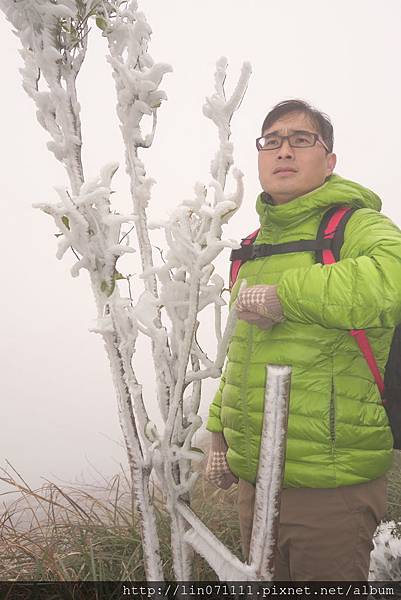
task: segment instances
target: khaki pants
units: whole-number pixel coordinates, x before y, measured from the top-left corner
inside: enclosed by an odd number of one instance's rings
[[[370,553],[373,548],[372,538],[378,524],[385,514],[387,501],[387,480],[384,476],[367,483],[330,489],[324,488],[287,488],[282,490],[278,546],[276,558],[275,580],[280,581],[365,581],[368,577],[370,558]],[[248,558],[252,526],[255,486],[243,480],[239,480],[238,504],[242,545],[244,556]]]

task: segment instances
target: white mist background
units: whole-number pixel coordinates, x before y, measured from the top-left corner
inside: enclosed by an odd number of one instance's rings
[[[266,0],[227,0],[195,2],[143,0],[138,3],[153,30],[150,52],[155,61],[170,63],[175,71],[165,77],[163,88],[169,97],[159,111],[157,134],[152,149],[141,153],[149,176],[156,179],[149,211],[150,218],[162,216],[191,195],[195,181],[209,182],[209,164],[217,148],[216,128],[201,114],[204,97],[213,93],[214,62],[224,54],[229,60],[228,87],[235,85],[243,60],[252,62],[253,73],[245,99],[232,124],[236,165],[245,173],[245,196],[242,208],[224,230],[226,237],[240,238],[256,228],[255,198],[260,189],[257,174],[255,141],[266,113],[276,102],[293,97],[305,99],[330,115],[335,129],[336,172],[375,190],[383,199],[383,211],[401,226],[401,73],[401,4],[396,0],[381,2],[370,0],[338,0],[333,4],[318,0],[289,0],[284,4]],[[57,481],[90,481],[114,475],[125,462],[112,380],[100,337],[88,331],[96,313],[86,272],[73,280],[69,271],[75,259],[70,251],[62,261],[56,260],[56,229],[51,219],[32,207],[32,203],[58,200],[53,187],[67,185],[66,173],[46,147],[48,136],[35,119],[35,107],[21,87],[19,42],[5,18],[0,16],[0,45],[2,88],[0,97],[1,157],[0,199],[2,204],[0,225],[1,286],[0,307],[0,467],[8,461],[35,487],[47,478]],[[115,90],[110,68],[105,60],[106,42],[93,22],[87,57],[78,79],[78,94],[82,109],[84,170],[87,178],[95,177],[105,162],[120,161],[113,198],[117,209],[128,210],[131,206],[124,162],[124,152],[115,111]],[[154,420],[157,414],[150,357],[145,344],[138,349],[136,369]],[[204,417],[218,381],[206,382],[201,413]],[[225,250],[218,263],[219,272],[227,277],[229,252]],[[124,259],[125,272],[139,273],[137,258]],[[213,333],[205,314],[203,339],[212,347]]]

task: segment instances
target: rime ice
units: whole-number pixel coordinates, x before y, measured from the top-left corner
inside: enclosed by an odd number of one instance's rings
[[[211,182],[195,184],[193,198],[185,200],[164,220],[151,226],[162,230],[165,239],[164,264],[155,265],[146,210],[151,198],[153,179],[147,176],[140,152],[152,145],[157,124],[157,112],[166,95],[160,87],[164,77],[172,69],[168,64],[154,62],[148,51],[151,30],[136,2],[52,0],[0,0],[0,5],[14,26],[23,46],[23,86],[36,105],[38,121],[50,136],[48,148],[66,169],[70,185],[56,187],[58,201],[36,205],[54,219],[59,231],[57,257],[61,259],[71,247],[78,258],[71,272],[73,276],[88,272],[98,313],[90,330],[101,335],[110,363],[117,399],[117,405],[131,472],[134,498],[139,514],[147,579],[162,580],[163,576],[154,511],[149,491],[151,473],[156,476],[166,496],[166,504],[171,520],[171,543],[175,575],[178,580],[191,580],[192,547],[205,556],[221,579],[253,579],[270,574],[260,565],[267,553],[265,542],[254,538],[255,560],[246,566],[232,555],[196,517],[184,502],[196,479],[189,462],[200,458],[192,446],[192,438],[202,423],[198,412],[203,378],[220,376],[236,318],[235,307],[231,309],[224,331],[221,318],[223,278],[215,272],[213,263],[223,248],[238,248],[237,241],[223,238],[223,226],[240,206],[243,195],[242,173],[234,167],[233,146],[230,140],[230,123],[243,98],[251,71],[250,65],[245,63],[232,95],[227,99],[224,84],[227,74],[227,59],[217,61],[214,93],[206,99],[203,112],[217,127],[219,147],[211,163]],[[85,179],[81,156],[82,141],[79,105],[75,82],[85,56],[90,19],[95,19],[108,46],[108,58],[117,93],[116,110],[125,149],[125,167],[130,178],[132,212],[123,216],[112,209],[110,181],[119,166],[112,162],[100,169],[97,177]],[[140,382],[135,373],[135,348],[138,335],[146,335],[151,344],[157,388],[157,400],[164,425],[160,430],[149,420]],[[125,278],[119,267],[120,257],[138,251],[143,266],[135,301],[120,294],[119,281]],[[201,325],[198,314],[208,306],[213,306],[217,344],[215,356],[208,356],[196,341],[195,334]],[[269,456],[273,457],[283,438],[283,427],[277,425],[276,434],[266,433]],[[270,497],[276,497],[279,484],[277,469],[270,473]],[[256,519],[266,513],[268,500],[257,506]],[[235,191],[227,194],[225,187],[228,176],[232,176]],[[127,231],[133,227],[136,238],[135,245]],[[267,528],[265,533],[272,548],[272,532]],[[283,394],[278,393],[269,400],[274,403]],[[261,467],[270,472],[270,464]]]

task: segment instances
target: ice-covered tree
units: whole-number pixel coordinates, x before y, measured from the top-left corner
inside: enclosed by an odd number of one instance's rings
[[[95,332],[102,336],[110,363],[116,394],[120,421],[128,457],[135,503],[139,514],[147,579],[163,580],[155,515],[149,491],[150,478],[153,472],[165,494],[166,506],[171,519],[171,544],[175,574],[178,580],[191,579],[191,553],[193,548],[204,556],[222,579],[266,579],[272,576],[272,555],[274,547],[285,446],[285,426],[289,379],[289,370],[271,370],[264,441],[266,452],[277,459],[261,463],[255,514],[256,527],[252,543],[251,564],[245,565],[233,556],[198,519],[189,507],[189,493],[197,476],[191,469],[191,461],[200,459],[199,453],[192,448],[192,438],[202,422],[198,414],[203,378],[220,376],[235,320],[235,308],[230,311],[226,326],[222,328],[223,278],[215,272],[213,261],[224,248],[239,246],[235,241],[223,238],[223,226],[240,206],[243,193],[242,173],[233,166],[233,147],[230,141],[230,123],[243,98],[251,70],[246,62],[233,93],[226,98],[225,83],[228,62],[223,58],[217,62],[214,93],[205,100],[204,113],[218,128],[219,146],[211,165],[211,183],[195,185],[193,199],[184,201],[167,217],[151,224],[146,220],[153,180],[147,176],[141,153],[153,143],[159,106],[166,96],[160,88],[164,75],[172,69],[168,64],[154,63],[148,51],[151,30],[136,1],[64,0],[0,0],[0,5],[22,42],[23,87],[35,103],[39,122],[50,135],[49,148],[66,169],[69,184],[57,188],[58,201],[36,205],[52,216],[59,230],[57,257],[61,258],[71,247],[78,259],[70,271],[75,277],[84,269],[88,273],[97,309]],[[86,180],[81,158],[82,136],[76,80],[86,54],[90,19],[95,20],[109,46],[108,57],[117,92],[117,114],[125,150],[126,168],[129,175],[133,211],[129,214],[120,214],[113,209],[111,201],[111,180],[119,165],[111,163],[101,168],[98,177]],[[163,424],[159,429],[149,418],[147,408],[154,399],[144,399],[141,383],[135,372],[135,347],[139,334],[149,338],[153,358],[157,400]],[[135,300],[122,294],[118,283],[127,277],[119,271],[118,262],[121,256],[135,251],[130,241],[133,228],[142,264],[142,286]],[[203,326],[198,314],[208,306],[214,307],[216,351],[212,358],[197,342],[197,331]],[[162,264],[154,259],[150,235],[152,228],[162,229],[166,240]],[[234,191],[229,193],[224,190],[228,174],[234,181]]]

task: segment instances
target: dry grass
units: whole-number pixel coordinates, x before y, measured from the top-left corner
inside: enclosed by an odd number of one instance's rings
[[[137,524],[130,508],[130,499],[127,482],[123,474],[115,477],[102,489],[76,489],[69,487],[60,487],[50,482],[33,491],[21,478],[6,473],[1,479],[19,491],[19,498],[6,508],[1,517],[0,552],[0,571],[2,580],[40,580],[44,581],[93,580],[112,580],[118,575],[122,579],[143,576],[141,551]]]
[[[8,483],[12,492],[18,491],[18,497],[7,506],[0,517],[0,580],[5,581],[27,580],[44,581],[115,581],[130,580],[137,581],[145,579],[137,516],[132,510],[128,479],[122,472],[100,487],[84,486],[77,488],[70,486],[61,487],[50,481],[37,490],[32,489],[18,474],[10,469],[0,479],[4,483]],[[221,492],[200,478],[195,487],[193,494],[192,508],[202,519],[234,552],[238,553],[239,529],[236,517],[236,491]],[[173,578],[170,544],[169,519],[156,490],[153,499],[156,511],[165,578]],[[193,577],[198,581],[215,579],[215,574],[201,557],[196,556],[194,560]]]
[[[40,581],[139,581],[145,579],[137,518],[132,508],[127,477],[122,472],[100,487],[82,486],[78,489],[72,486],[58,486],[50,481],[37,490],[33,490],[18,474],[10,469],[0,479],[18,493],[18,497],[3,512],[0,518],[0,576],[3,581],[29,580]],[[239,528],[236,510],[236,488],[224,492],[207,483],[200,476],[192,495],[192,508],[218,537],[239,557]],[[154,493],[154,500],[160,537],[162,558],[166,579],[173,579],[169,535],[169,519],[160,500],[160,494]],[[389,477],[389,508],[387,518],[401,522],[401,453],[397,452],[392,470]],[[194,558],[193,578],[198,581],[215,580],[215,574],[200,556]]]

